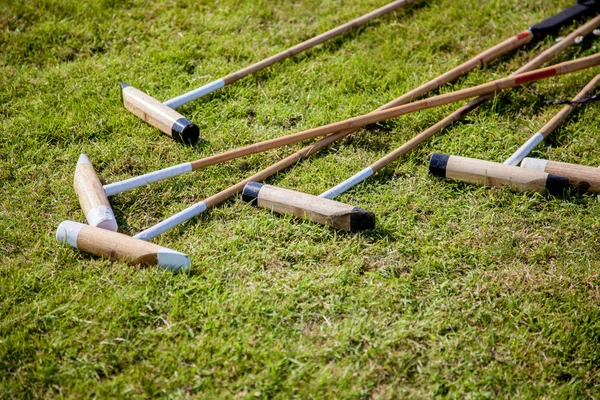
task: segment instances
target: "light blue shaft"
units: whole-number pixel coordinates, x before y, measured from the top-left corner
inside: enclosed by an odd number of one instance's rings
[[[163,103],[172,108],[176,108],[234,82],[244,77],[306,50],[335,37],[358,27],[380,16],[395,10],[401,7],[414,2],[416,0],[395,0],[377,9],[334,28],[289,48],[277,54],[260,61],[247,67],[201,87],[167,101]]]
[[[374,171],[371,167],[367,167],[361,171],[339,184],[323,193],[319,197],[328,199],[332,199],[337,196],[343,193],[364,180],[373,175]]]
[[[223,79],[219,79],[205,85],[201,87],[186,93],[164,102],[164,104],[173,109],[177,108],[189,102],[206,95],[225,86],[225,82]]]
[[[134,238],[135,238],[147,241],[186,221],[204,212],[208,208],[204,202],[199,202],[189,207],[165,220],[135,235]]]
[[[544,140],[544,136],[538,132],[533,135],[514,153],[503,163],[505,164],[514,166],[519,164],[536,146]]]
[[[180,175],[192,171],[192,165],[188,162],[145,174],[109,184],[103,186],[106,195],[110,196],[155,182]]]
[[[547,123],[538,132],[533,135],[514,153],[504,162],[504,164],[511,165],[517,165],[540,143],[557,128],[565,120],[576,105],[572,103],[564,107]],[[600,74],[598,74],[573,98],[573,102],[581,101],[591,94],[596,86],[600,81]]]

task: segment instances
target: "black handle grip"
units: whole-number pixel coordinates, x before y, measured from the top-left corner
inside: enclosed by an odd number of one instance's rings
[[[529,28],[532,33],[536,36],[541,37],[556,31],[562,26],[571,22],[572,21],[585,15],[593,15],[598,13],[600,5],[594,0],[585,0],[578,3],[539,23]]]

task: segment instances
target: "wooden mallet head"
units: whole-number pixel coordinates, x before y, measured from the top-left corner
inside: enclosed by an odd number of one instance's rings
[[[112,208],[101,183],[89,159],[85,154],[81,154],[78,161],[74,177],[74,187],[82,209],[86,217],[88,224],[92,226],[116,232],[118,227]]]
[[[336,201],[304,193],[250,181],[244,188],[242,194],[242,199],[263,208],[267,208],[278,213],[291,214],[297,217],[309,219],[321,224],[329,225],[337,229],[355,232],[375,228],[375,217],[372,212]]]
[[[199,137],[199,130],[198,126],[173,109],[141,91],[120,81],[122,90],[123,100],[125,108],[143,120],[159,129],[164,133],[181,142],[187,144],[192,144],[196,143]]]
[[[185,254],[151,243],[136,239],[126,235],[68,220],[62,222],[58,227],[55,238],[62,243],[66,243],[75,248],[96,255],[118,260],[123,260],[136,265],[157,265],[173,271],[188,271],[190,267],[190,258]]]
[[[547,191],[552,194],[558,194],[564,191],[568,186],[568,181],[565,177],[538,171],[529,170],[515,166],[476,159],[435,153],[430,157],[429,172],[433,175],[449,179],[462,181],[485,186],[507,187],[519,191],[529,191],[542,192]]]
[[[534,158],[524,158],[520,165],[522,168],[565,176],[568,180],[570,185],[582,191],[586,191],[596,193],[600,193],[600,169],[595,167],[585,166],[581,165]]]

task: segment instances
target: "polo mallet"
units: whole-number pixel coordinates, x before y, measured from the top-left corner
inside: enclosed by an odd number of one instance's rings
[[[199,127],[179,113],[175,109],[181,106],[265,68],[360,26],[378,17],[411,3],[416,0],[396,0],[378,9],[287,49],[275,55],[186,93],[162,103],[145,93],[125,83],[121,83],[124,104],[126,109],[173,138],[184,143],[191,144],[195,143],[199,137]]]
[[[202,160],[181,164],[108,185],[102,186],[95,174],[87,157],[83,155],[80,159],[78,164],[89,164],[91,169],[87,176],[79,177],[79,167],[75,175],[75,186],[83,209],[86,215],[90,214],[87,220],[90,225],[97,226],[104,225],[108,228],[116,229],[116,222],[112,211],[109,206],[108,196],[191,171],[205,166]],[[588,8],[578,5],[574,5],[519,34],[506,40],[474,57],[457,67],[412,90],[404,95],[378,109],[378,111],[405,104],[473,69],[529,42],[534,37],[542,37],[552,31],[575,18],[589,12]],[[593,30],[588,23],[554,46],[561,49],[569,44],[572,35],[586,35]],[[322,148],[333,142],[326,138],[316,143],[310,148]],[[356,130],[352,129],[344,133],[336,134],[335,140],[341,139]],[[96,207],[101,211],[88,212]],[[544,60],[537,65],[541,64],[549,59],[549,54]],[[84,199],[89,196],[89,200]]]
[[[348,179],[323,193],[317,197],[305,193],[281,189],[282,193],[279,197],[275,188],[270,187],[265,191],[266,186],[256,182],[250,182],[244,188],[242,198],[246,201],[250,201],[259,206],[281,213],[290,213],[289,208],[293,207],[293,214],[297,216],[303,215],[317,222],[321,222],[311,216],[324,214],[322,210],[318,212],[314,209],[313,204],[320,204],[321,199],[332,199],[373,175],[415,147],[465,115],[475,107],[491,97],[487,95],[475,100],[415,137],[400,147]],[[575,39],[583,35],[587,35],[592,32],[594,28],[600,25],[600,15],[570,34],[564,39],[535,57],[529,62],[517,70],[514,74],[526,72],[544,63],[575,42]],[[519,176],[528,175],[518,171]],[[273,201],[274,196],[278,201]]]
[[[471,88],[433,97],[412,103],[359,117],[328,125],[285,137],[280,139],[294,138],[298,141],[351,128],[355,129],[385,119],[449,103],[484,94],[492,93],[530,82],[554,76],[563,75],[600,64],[600,53],[591,56],[545,68],[501,79]],[[238,192],[237,185],[236,185],[204,201],[195,204],[167,219],[141,232],[133,237],[148,240],[198,215],[204,211],[216,201],[220,202]],[[236,191],[231,192],[234,187]]]
[[[157,265],[170,270],[179,270],[188,271],[190,266],[190,258],[185,254],[151,243],[135,239],[126,235],[72,221],[63,221],[57,228],[56,237],[59,242],[66,243],[75,248],[99,256],[105,256],[112,259],[123,260],[136,265]]]
[[[522,159],[528,154],[566,119],[573,108],[579,102],[588,97],[600,80],[600,75],[596,75],[573,99],[572,103],[564,107],[522,146],[502,164],[489,161],[439,154],[433,154],[430,160],[429,172],[434,175],[454,180],[488,186],[508,187],[516,190],[541,192],[546,188],[550,194],[558,194],[568,185],[575,186],[582,190],[597,191],[600,187],[600,171],[596,168],[529,158]],[[528,172],[519,171],[516,165],[523,159],[521,166]]]

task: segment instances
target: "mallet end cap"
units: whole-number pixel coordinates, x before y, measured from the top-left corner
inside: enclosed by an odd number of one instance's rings
[[[250,182],[245,185],[243,190],[242,193],[242,200],[246,202],[251,203],[255,202],[258,197],[260,191],[263,186],[264,185],[258,182]]]
[[[173,138],[185,144],[191,145],[197,142],[200,135],[198,126],[191,121],[185,118],[180,118],[172,124],[171,133]]]
[[[86,155],[82,153],[82,155],[81,153],[77,162],[77,165],[83,164],[87,164],[91,165],[91,162],[87,155]]]
[[[159,251],[157,254],[158,265],[166,269],[177,271],[182,271],[186,272],[189,271],[191,263],[190,257],[185,254],[173,250],[165,249]]]
[[[551,195],[557,195],[561,193],[569,186],[569,180],[565,177],[553,174],[548,174],[546,181],[546,188]]]
[[[81,223],[68,220],[65,220],[59,224],[56,233],[56,240],[62,243],[66,243],[73,247],[77,248],[77,238],[80,231],[85,225]]]
[[[365,230],[370,230],[375,228],[375,216],[373,212],[356,207],[352,211],[350,218],[350,231],[355,232]]]
[[[446,172],[447,164],[449,159],[449,155],[444,154],[434,153],[431,157],[429,167],[429,171],[432,175],[441,177],[446,178]]]

